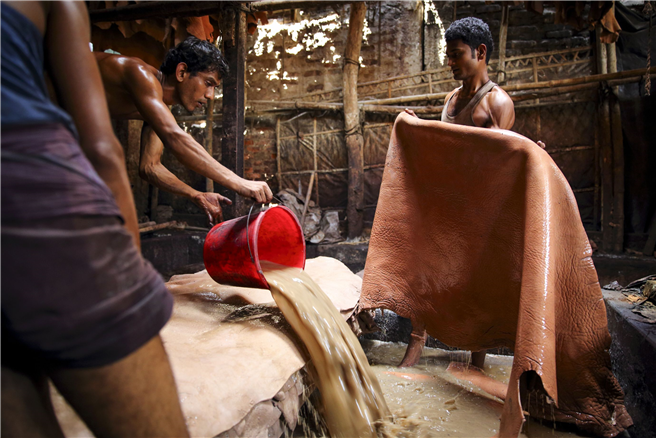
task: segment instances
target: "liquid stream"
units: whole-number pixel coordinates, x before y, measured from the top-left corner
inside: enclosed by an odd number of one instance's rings
[[[276,303],[293,329],[305,344],[318,378],[317,385],[321,394],[327,426],[332,437],[377,437],[377,423],[391,415],[385,401],[381,389],[358,340],[331,301],[316,283],[301,269],[282,266],[267,262],[261,262],[262,269]]]

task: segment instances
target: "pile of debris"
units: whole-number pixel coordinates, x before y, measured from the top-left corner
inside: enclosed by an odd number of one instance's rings
[[[632,312],[645,318],[643,322],[651,324],[656,324],[656,275],[650,275],[634,281],[625,287],[621,286],[616,280],[602,288],[610,290],[620,291],[628,300],[634,304]]]
[[[341,236],[339,230],[339,216],[337,211],[324,211],[311,200],[305,205],[305,199],[293,190],[286,189],[279,192],[276,196],[281,203],[295,214],[301,225],[304,234],[305,240],[313,244],[326,243],[335,243],[344,240]]]

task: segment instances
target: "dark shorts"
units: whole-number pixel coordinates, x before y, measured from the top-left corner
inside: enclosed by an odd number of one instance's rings
[[[55,218],[12,223],[3,220],[1,232],[2,314],[2,363],[6,366],[18,366],[22,363],[37,363],[45,367],[96,367],[113,363],[132,353],[158,334],[171,315],[173,300],[160,276],[149,263],[142,258],[118,217],[98,216],[64,216]]]

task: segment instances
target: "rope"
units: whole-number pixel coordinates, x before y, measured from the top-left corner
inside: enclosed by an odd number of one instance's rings
[[[348,58],[344,58],[344,63],[346,64],[350,64],[357,65],[359,69],[360,67],[360,63],[358,61]]]
[[[648,39],[647,62],[647,68],[645,76],[645,95],[650,97],[651,85],[650,69],[651,67],[651,38],[652,28],[653,14],[653,10],[650,0],[645,5],[643,12],[649,14],[649,24]]]
[[[345,130],[345,137],[348,137],[354,135],[362,135],[361,125],[357,125],[352,128],[348,130]]]

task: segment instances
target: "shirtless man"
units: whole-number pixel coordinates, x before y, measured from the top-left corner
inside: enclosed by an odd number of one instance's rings
[[[462,86],[455,89],[447,96],[441,117],[442,122],[486,128],[503,129],[511,129],[515,120],[514,105],[509,95],[488,77],[487,68],[494,47],[491,33],[487,24],[478,18],[468,17],[453,22],[446,32],[445,36],[447,47],[448,66],[452,69],[454,79],[462,81]],[[414,328],[410,343],[400,366],[413,366],[419,361],[426,338],[426,332],[421,328]],[[472,353],[472,365],[482,369],[485,361],[485,351]],[[412,110],[406,109],[407,113],[416,116]]]
[[[1,436],[6,437],[65,437],[52,408],[49,379],[97,437],[188,437],[171,366],[159,333],[171,315],[173,299],[158,273],[140,254],[138,225],[121,145],[113,133],[97,63],[89,50],[90,29],[89,16],[84,2],[1,2],[1,95],[2,99],[1,156],[1,258],[2,281]],[[61,107],[54,105],[49,99],[43,73],[47,71]]]
[[[184,166],[245,197],[249,197],[260,203],[270,202],[273,193],[265,182],[250,181],[238,176],[211,157],[209,153],[178,125],[167,105],[180,104],[190,112],[200,107],[214,96],[214,89],[220,82],[222,75],[227,72],[227,65],[219,50],[210,43],[191,36],[169,51],[159,71],[138,58],[94,52],[102,77],[111,117],[118,119],[137,119],[144,120],[141,142],[140,176],[160,189],[189,198],[205,212],[211,224],[222,220],[220,202],[231,203],[229,199],[217,193],[205,193],[197,191],[180,180],[161,164],[161,156],[165,145]]]

